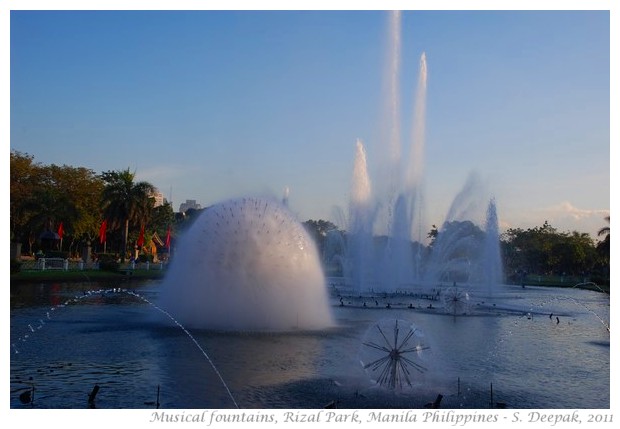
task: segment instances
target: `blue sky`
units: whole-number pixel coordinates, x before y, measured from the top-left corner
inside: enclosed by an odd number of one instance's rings
[[[97,172],[130,168],[140,179],[154,183],[177,208],[188,198],[206,206],[230,197],[246,195],[281,195],[286,186],[290,188],[290,206],[300,219],[334,219],[334,207],[347,207],[356,140],[361,139],[366,147],[372,182],[380,180],[376,164],[385,150],[382,120],[386,96],[384,89],[388,35],[388,12],[378,10],[354,11],[10,11],[10,149],[32,154],[39,163],[84,166]],[[441,224],[453,199],[471,172],[476,172],[496,199],[502,228],[539,226],[546,220],[559,229],[596,233],[610,209],[610,11],[475,11],[403,11],[399,89],[402,148],[408,146],[420,54],[426,52],[428,67],[424,180],[428,223]]]

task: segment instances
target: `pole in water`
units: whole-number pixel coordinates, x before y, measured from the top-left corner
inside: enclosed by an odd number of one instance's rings
[[[100,386],[99,385],[95,385],[92,390],[90,394],[89,393],[88,403],[92,408],[94,405],[95,398],[100,388]]]
[[[151,401],[147,401],[143,403],[146,405],[155,405],[158,410],[160,406],[160,385],[157,385],[157,397],[155,402]]]
[[[492,409],[493,405],[493,386],[491,382],[490,384],[490,406]]]
[[[460,377],[458,377],[457,380],[457,396],[460,396]]]
[[[33,384],[31,389],[23,392],[19,395],[19,398],[22,403],[27,404],[29,403],[32,407],[34,400],[34,393],[35,389],[34,384]]]

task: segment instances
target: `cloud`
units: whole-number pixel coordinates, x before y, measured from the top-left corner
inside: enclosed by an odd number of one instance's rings
[[[556,205],[541,209],[541,213],[548,213],[550,218],[561,219],[565,218],[574,220],[575,221],[580,221],[595,218],[601,220],[610,214],[610,209],[581,209],[575,206],[567,200]]]
[[[577,207],[569,201],[563,201],[561,203],[536,210],[531,214],[541,220],[537,225],[541,225],[546,220],[555,228],[561,232],[577,231],[590,234],[591,237],[596,239],[598,235],[598,230],[604,226],[609,225],[604,221],[605,217],[610,215],[610,209],[586,209]]]
[[[536,209],[513,211],[510,214],[500,218],[500,230],[504,231],[510,228],[521,228],[526,229],[543,225],[546,221],[559,232],[568,232],[575,231],[589,234],[594,239],[598,238],[598,230],[605,226],[610,225],[605,221],[605,217],[610,215],[610,209],[588,209],[580,208],[568,201],[564,201],[557,204]]]
[[[186,165],[162,164],[164,165],[152,165],[146,168],[142,168],[136,169],[136,175],[137,179],[147,181],[155,185],[160,184],[167,184],[176,180],[176,179],[186,177],[192,174],[192,166]]]

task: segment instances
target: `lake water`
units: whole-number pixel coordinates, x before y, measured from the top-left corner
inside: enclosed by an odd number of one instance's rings
[[[491,295],[470,292],[467,315],[452,315],[439,308],[440,302],[407,295],[361,297],[332,294],[331,303],[337,327],[317,332],[294,331],[287,333],[232,333],[185,329],[157,308],[158,281],[110,285],[90,283],[11,285],[10,340],[10,408],[87,408],[136,409],[153,408],[238,408],[257,409],[323,408],[333,402],[340,408],[421,408],[442,394],[441,408],[489,408],[494,407],[560,409],[610,408],[610,341],[609,324],[610,302],[607,294],[575,289],[499,286]],[[393,390],[380,385],[362,365],[368,350],[365,344],[380,323],[394,327],[396,322],[415,325],[426,349],[415,356],[424,369],[421,373],[409,367],[411,384]],[[100,386],[93,402],[87,400],[95,385]]]

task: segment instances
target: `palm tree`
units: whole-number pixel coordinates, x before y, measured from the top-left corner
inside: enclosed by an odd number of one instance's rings
[[[610,226],[607,226],[600,229],[599,228],[598,235],[600,237],[608,237],[610,234]],[[605,219],[609,224],[610,222],[610,216],[606,216]]]
[[[123,226],[121,260],[124,261],[127,248],[128,232],[130,223],[135,224],[145,225],[149,219],[154,203],[154,198],[151,198],[156,188],[151,184],[144,181],[134,183],[135,173],[131,173],[129,169],[119,171],[110,171],[102,173],[101,177],[105,184],[102,196],[104,218],[108,220],[108,225],[112,230]]]
[[[598,237],[604,237],[604,239],[597,244],[596,248],[599,254],[606,265],[610,264],[609,263],[610,255],[610,226],[606,226],[601,228],[598,232]],[[605,219],[609,224],[610,221],[610,216],[606,216]]]

